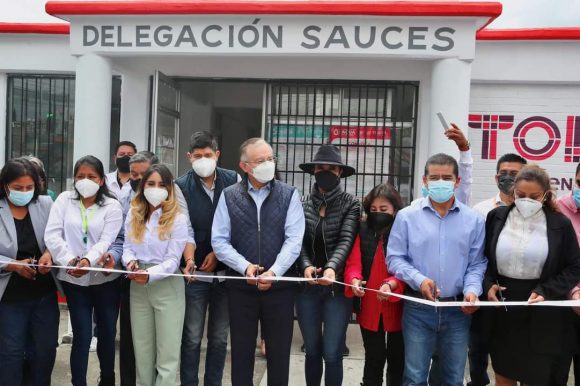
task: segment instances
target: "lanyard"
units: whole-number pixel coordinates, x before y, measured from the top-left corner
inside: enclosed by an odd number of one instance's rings
[[[80,203],[80,208],[82,224],[83,240],[83,242],[86,248],[88,241],[88,232],[89,224],[93,215],[95,211],[94,210],[88,211],[84,206],[81,200]]]

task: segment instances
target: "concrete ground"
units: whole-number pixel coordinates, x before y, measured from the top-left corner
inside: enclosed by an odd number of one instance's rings
[[[350,355],[343,360],[344,375],[343,386],[358,386],[362,378],[364,363],[364,351],[358,325],[350,324],[347,333],[347,345],[350,350]],[[297,323],[295,322],[293,343],[290,360],[290,386],[297,386],[304,385],[304,355],[300,350],[302,339]],[[59,386],[69,385],[71,376],[69,362],[71,344],[61,344],[58,349],[56,362],[53,374],[53,386]],[[254,385],[267,386],[266,361],[259,353],[259,348],[257,348],[254,375]],[[99,368],[97,354],[92,352],[89,357],[89,366],[87,378],[87,386],[96,386],[99,378]],[[228,351],[224,373],[223,386],[231,385],[230,374],[230,355]],[[67,322],[68,312],[64,308],[61,312],[60,337],[64,334],[67,328]],[[569,379],[568,385],[573,386],[575,381],[572,373]],[[200,368],[200,380],[203,380],[203,366]],[[493,383],[493,373],[490,368],[488,371]],[[466,370],[466,383],[469,379],[468,368]],[[201,362],[204,363],[203,352]],[[116,358],[118,370],[118,354]],[[117,369],[117,379],[119,373]]]

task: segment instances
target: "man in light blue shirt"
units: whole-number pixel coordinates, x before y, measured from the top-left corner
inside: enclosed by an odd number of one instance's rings
[[[487,261],[483,254],[485,231],[484,221],[476,212],[456,200],[454,192],[459,182],[457,161],[446,154],[436,154],[427,160],[423,181],[430,194],[419,205],[403,209],[398,213],[389,238],[387,250],[387,260],[389,269],[394,275],[408,284],[408,295],[435,301],[465,300],[466,306],[460,308],[452,307],[438,309],[406,300],[402,321],[405,344],[405,362],[404,385],[426,385],[432,353],[437,349],[444,385],[462,385],[469,337],[470,315],[478,308],[472,305],[482,292],[482,283]]]
[[[294,299],[296,291],[296,283],[271,280],[265,277],[297,276],[293,265],[300,252],[305,226],[303,209],[296,189],[275,179],[275,161],[271,146],[261,138],[251,138],[243,143],[240,148],[241,157],[239,166],[246,174],[242,181],[225,189],[219,200],[212,227],[212,247],[218,259],[228,267],[228,274],[241,276],[247,279],[225,281],[228,291],[231,343],[232,385],[252,385],[258,322],[260,322],[265,343],[268,348],[268,385],[287,385],[289,376],[289,357],[293,331]]]

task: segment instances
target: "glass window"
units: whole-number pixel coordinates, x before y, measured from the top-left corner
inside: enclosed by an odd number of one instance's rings
[[[46,169],[48,188],[58,194],[64,190],[68,189],[67,182],[71,180],[73,167],[75,81],[74,75],[46,75],[12,74],[8,76],[7,127],[7,138],[6,151],[7,159],[28,155],[34,155],[42,160]],[[119,140],[120,77],[113,77],[113,86],[111,136],[111,143],[115,144]]]
[[[412,82],[348,82],[276,81],[270,83],[266,127],[266,136],[272,145],[278,160],[277,165],[281,178],[298,188],[303,195],[308,195],[313,179],[301,171],[297,165],[311,160],[320,144],[332,143],[340,148],[344,163],[356,168],[356,176],[345,179],[344,186],[347,191],[362,199],[378,183],[389,182],[398,189],[404,201],[412,201],[412,187],[415,153],[416,111],[419,84]]]

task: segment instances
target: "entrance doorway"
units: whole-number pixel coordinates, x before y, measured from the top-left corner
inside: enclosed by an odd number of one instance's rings
[[[221,152],[219,166],[241,172],[239,168],[239,147],[243,141],[251,137],[264,137],[272,145],[277,161],[278,172],[282,180],[296,187],[302,196],[308,196],[314,179],[300,170],[298,164],[310,161],[320,144],[332,143],[339,148],[346,163],[356,169],[356,175],[343,181],[345,190],[360,198],[364,197],[375,185],[387,182],[397,189],[406,203],[412,201],[418,105],[418,82],[363,81],[263,80],[222,80],[160,77],[159,90],[170,89],[171,98],[160,96],[158,105],[159,117],[172,117],[164,120],[157,119],[158,125],[154,130],[157,141],[152,147],[156,152],[174,154],[174,168],[176,177],[186,173],[191,167],[186,157],[191,134],[197,131],[208,130],[217,137]]]
[[[219,166],[236,170],[241,173],[238,166],[239,160],[239,147],[243,141],[249,138],[262,136],[263,109],[265,82],[239,82],[212,80],[176,79],[174,82],[179,86],[181,93],[181,102],[180,117],[178,175],[187,172],[191,167],[185,155],[189,150],[189,141],[191,134],[197,131],[208,130],[217,138],[221,153]]]

